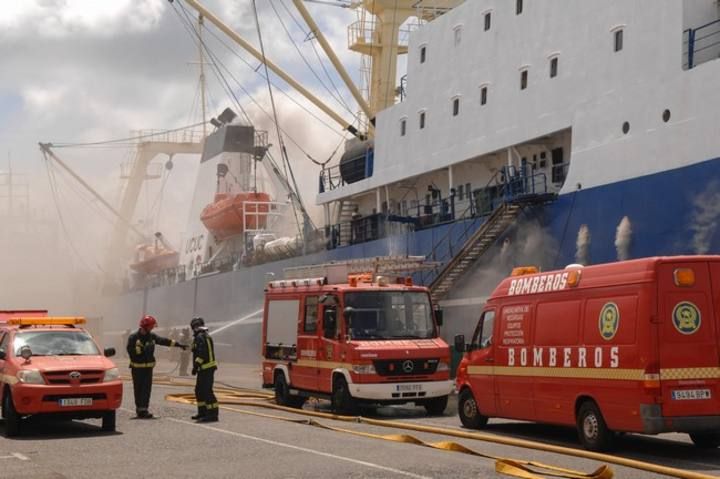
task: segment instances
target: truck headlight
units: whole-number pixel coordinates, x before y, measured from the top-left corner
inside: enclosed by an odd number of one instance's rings
[[[443,361],[440,361],[437,366],[436,371],[439,372],[449,371],[450,368],[448,363]]]
[[[106,370],[104,375],[103,382],[113,381],[119,379],[120,377],[119,369],[117,368],[112,368],[107,370]]]
[[[354,373],[361,374],[376,374],[376,370],[372,364],[368,364],[364,365],[353,365],[352,369]]]
[[[22,383],[29,384],[45,384],[43,377],[39,370],[24,369],[17,372],[17,376],[18,380]]]

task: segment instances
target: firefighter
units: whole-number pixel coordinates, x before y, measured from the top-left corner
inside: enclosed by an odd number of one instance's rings
[[[151,331],[158,325],[156,319],[151,316],[144,316],[140,321],[138,331],[130,335],[127,342],[127,350],[130,361],[130,366],[132,375],[136,409],[137,418],[144,419],[149,419],[154,416],[148,411],[152,385],[153,369],[156,363],[154,352],[156,344],[164,346],[186,349],[188,345],[177,343],[173,340],[158,336]]]
[[[213,391],[214,374],[217,367],[217,363],[215,358],[214,343],[208,332],[203,319],[199,317],[194,317],[190,324],[194,334],[194,340],[192,345],[193,359],[192,375],[196,375],[195,397],[198,409],[197,414],[191,417],[199,422],[213,422],[218,421],[219,405]]]

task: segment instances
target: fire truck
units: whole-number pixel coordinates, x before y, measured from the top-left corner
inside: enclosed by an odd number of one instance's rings
[[[276,400],[280,404],[299,408],[309,396],[330,399],[334,410],[352,415],[362,403],[389,404],[413,403],[424,406],[429,414],[442,415],[454,386],[450,378],[450,352],[448,344],[439,336],[439,327],[442,323],[441,312],[433,308],[428,288],[414,285],[409,276],[402,275],[427,266],[422,258],[409,257],[399,258],[386,257],[288,269],[284,271],[286,279],[268,282],[266,290],[262,332],[263,374],[264,387],[274,388]]]
[[[718,447],[720,441],[720,256],[678,256],[648,258],[584,267],[573,264],[564,270],[541,273],[532,267],[518,268],[495,289],[485,306],[469,345],[462,334],[455,337],[455,348],[465,352],[457,372],[456,385],[459,392],[459,416],[465,427],[482,428],[491,416],[575,426],[582,444],[589,450],[604,450],[610,448],[616,432],[655,434],[666,432],[686,432],[698,447]]]
[[[118,369],[108,357],[115,354],[114,348],[107,348],[102,353],[88,332],[80,326],[86,323],[83,317],[50,317],[44,310],[27,310],[23,311],[0,311],[0,402],[5,423],[5,434],[10,437],[20,435],[23,418],[29,416],[48,416],[74,419],[101,418],[103,431],[115,431],[116,409],[120,407],[123,386]]]

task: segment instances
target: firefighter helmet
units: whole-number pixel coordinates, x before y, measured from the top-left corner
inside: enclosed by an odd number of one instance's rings
[[[201,317],[193,317],[190,323],[191,329],[195,329],[199,327],[203,327],[205,326],[204,319]]]
[[[157,323],[156,319],[153,316],[147,315],[140,320],[139,327],[148,331],[149,331],[156,327]]]

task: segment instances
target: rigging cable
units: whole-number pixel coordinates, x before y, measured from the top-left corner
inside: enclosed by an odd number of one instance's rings
[[[80,255],[73,242],[70,236],[63,217],[59,204],[56,181],[54,177],[54,172],[51,171],[47,154],[43,152],[48,179],[55,207],[66,241],[77,258],[87,269],[92,269],[92,266],[87,264],[84,258]],[[105,273],[101,267],[96,264],[95,266],[97,270],[104,274]]]
[[[279,21],[288,38],[292,43],[295,49],[305,64],[319,82],[332,98],[352,116],[355,117],[355,113],[350,108],[344,100],[336,87],[334,93],[325,83],[306,58],[295,41],[276,8],[273,0],[270,0],[270,5]],[[314,33],[312,32],[305,33],[305,31],[301,29],[302,32],[308,37],[310,37],[311,45],[314,45]],[[285,5],[281,0],[281,4]]]
[[[256,0],[252,1],[256,26],[263,62],[272,109],[281,154],[286,177],[289,170],[293,182],[294,192],[303,211],[306,220],[307,215],[298,194],[298,188],[292,170],[284,143],[281,130],[279,124],[272,86],[270,80],[266,57],[257,8]],[[304,236],[297,214],[294,200],[292,206],[300,236],[305,240]]]
[[[119,139],[82,143],[57,143],[51,142],[50,145],[54,148],[71,148],[80,147],[118,144],[125,143],[167,134],[189,129],[203,125],[204,122],[200,122],[195,124],[168,130],[163,130],[136,136]],[[133,146],[137,146],[133,143],[129,144]]]

